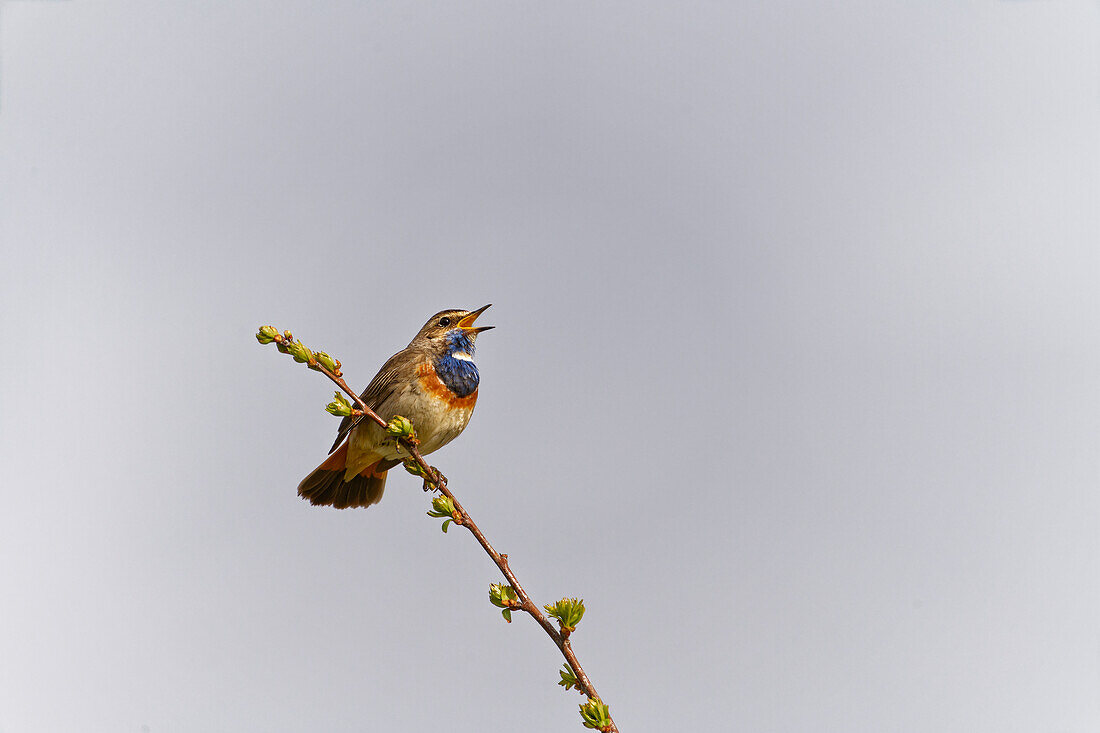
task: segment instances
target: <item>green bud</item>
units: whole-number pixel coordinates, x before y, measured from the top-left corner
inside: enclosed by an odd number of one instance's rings
[[[398,439],[411,439],[415,438],[415,433],[412,422],[403,416],[397,415],[388,424],[386,428],[387,434]]]
[[[410,458],[402,463],[406,471],[418,477],[426,478],[428,476],[416,461]]]
[[[303,363],[308,363],[313,353],[303,344],[297,341],[291,341],[287,347],[289,352],[293,357],[296,362]]]
[[[455,510],[455,507],[451,498],[444,495],[436,496],[432,501],[432,510],[427,512],[428,516],[439,518],[452,518]]]
[[[293,339],[293,336],[291,332],[292,331],[286,330],[282,334],[284,339],[288,340],[288,341]]]
[[[597,698],[590,698],[586,703],[579,706],[581,716],[583,720],[584,727],[592,729],[602,730],[606,730],[610,729],[611,723],[609,708],[610,707]]]
[[[575,598],[563,598],[555,604],[548,604],[543,607],[549,615],[558,620],[563,631],[573,632],[586,611],[582,601]]]
[[[494,606],[507,609],[517,607],[520,605],[518,594],[511,585],[504,583],[495,583],[490,585],[489,594],[489,600]]]
[[[444,518],[447,520],[441,525],[441,530],[446,533],[451,523],[455,521],[454,516],[456,509],[452,499],[444,495],[440,495],[432,500],[432,509],[426,513],[429,517]]]
[[[344,417],[352,415],[352,407],[351,402],[338,391],[334,393],[335,400],[327,405],[325,409],[332,415]]]
[[[557,684],[564,687],[565,690],[576,689],[580,692],[581,688],[577,678],[567,664],[563,664],[563,668],[559,672],[561,679]]]
[[[260,326],[256,337],[260,344],[268,344],[273,342],[278,335],[278,331],[272,326]]]
[[[335,372],[337,368],[336,364],[336,360],[325,352],[320,351],[314,353],[314,357],[319,364],[327,370],[331,372]]]

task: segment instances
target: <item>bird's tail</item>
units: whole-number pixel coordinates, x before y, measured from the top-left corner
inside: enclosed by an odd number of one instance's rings
[[[308,500],[314,505],[330,505],[338,509],[353,507],[368,507],[379,502],[383,494],[388,468],[397,461],[381,462],[377,461],[369,465],[357,474],[345,478],[348,443],[345,442],[299,484],[297,491],[300,496]]]

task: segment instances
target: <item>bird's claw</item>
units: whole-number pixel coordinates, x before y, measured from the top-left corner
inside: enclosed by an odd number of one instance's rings
[[[439,488],[447,485],[447,478],[435,466],[428,466],[438,479],[438,482],[433,481],[431,477],[424,477],[423,490],[426,492],[438,490]]]

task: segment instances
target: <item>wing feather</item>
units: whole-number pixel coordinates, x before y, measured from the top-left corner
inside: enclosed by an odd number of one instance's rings
[[[404,381],[404,375],[414,374],[414,370],[411,366],[417,358],[406,349],[391,356],[371,381],[360,396],[363,402],[382,417],[380,409],[391,397],[400,384]],[[354,417],[348,416],[341,420],[336,439],[329,453],[334,452],[363,416]]]

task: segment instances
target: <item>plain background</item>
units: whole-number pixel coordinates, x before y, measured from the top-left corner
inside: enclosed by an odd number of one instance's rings
[[[23,2],[0,4],[0,732],[580,730],[576,695],[556,687],[559,654],[529,619],[506,625],[485,597],[497,570],[463,531],[441,534],[415,478],[395,473],[378,508],[341,512],[307,506],[293,488],[324,456],[335,430],[329,383],[252,340],[256,326],[270,322],[339,357],[358,387],[438,309],[493,304],[479,348],[480,402],[468,431],[432,459],[538,601],[581,595],[589,606],[574,646],[623,731],[1090,733],[1100,729],[1099,475],[1100,7],[1096,2],[224,2]]]

